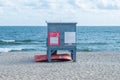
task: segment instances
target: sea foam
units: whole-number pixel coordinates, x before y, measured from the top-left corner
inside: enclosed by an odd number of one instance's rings
[[[24,48],[0,48],[0,52],[10,52],[14,50],[19,51],[20,51]]]
[[[3,40],[0,40],[2,42],[15,42],[15,40],[7,40],[1,39]]]

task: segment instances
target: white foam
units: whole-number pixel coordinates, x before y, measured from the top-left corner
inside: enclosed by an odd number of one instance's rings
[[[0,52],[8,52],[12,50],[9,48],[0,48]]]
[[[2,40],[0,41],[7,42],[15,42],[15,40]]]
[[[9,52],[13,50],[22,50],[24,48],[0,48],[0,52]]]

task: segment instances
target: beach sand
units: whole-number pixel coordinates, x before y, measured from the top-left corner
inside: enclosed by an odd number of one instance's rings
[[[34,62],[34,55],[40,53],[25,53],[19,52],[21,53],[16,52],[18,53],[0,53],[0,80],[120,80],[120,52],[78,52],[77,55],[77,62],[67,61],[69,62],[50,62],[52,63],[44,62]]]

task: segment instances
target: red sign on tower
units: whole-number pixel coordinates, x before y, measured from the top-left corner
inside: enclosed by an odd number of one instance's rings
[[[48,35],[48,45],[51,46],[60,46],[60,33],[58,32],[49,32]]]

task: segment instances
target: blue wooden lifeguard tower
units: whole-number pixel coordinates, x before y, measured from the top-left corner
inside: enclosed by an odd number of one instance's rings
[[[51,22],[47,22],[48,35],[47,38],[47,53],[48,61],[51,62],[51,57],[53,54],[57,54],[57,50],[67,50],[71,52],[71,57],[74,62],[76,61],[76,23],[72,22],[74,23],[66,22],[68,23],[59,23]]]

